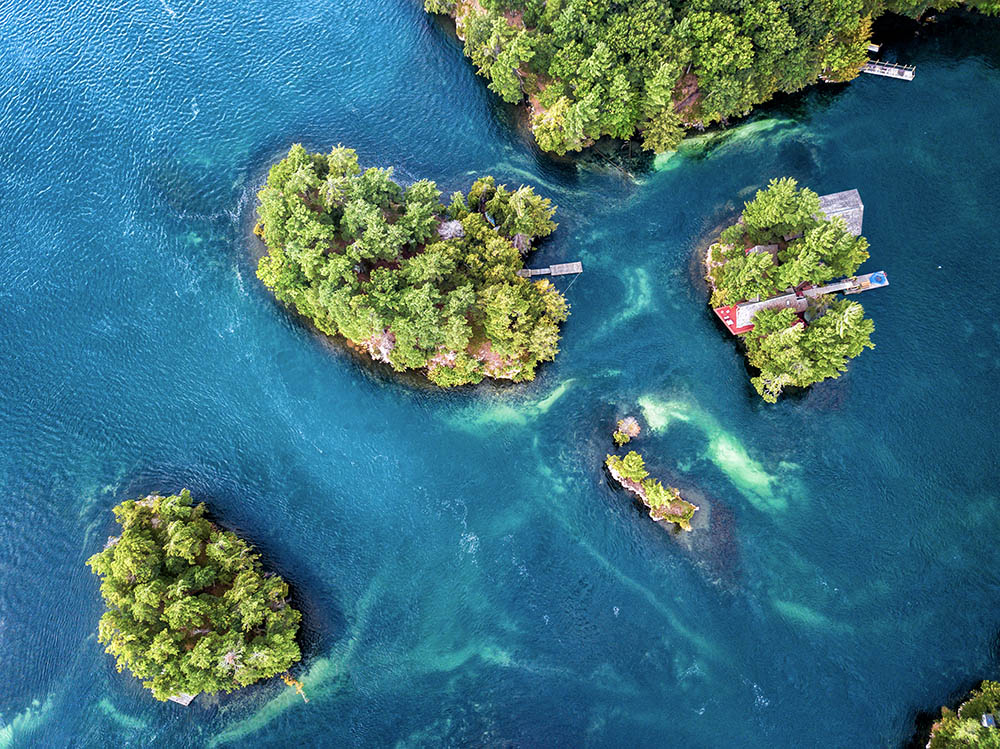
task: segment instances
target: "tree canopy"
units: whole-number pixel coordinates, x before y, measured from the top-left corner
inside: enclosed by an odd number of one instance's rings
[[[93,572],[101,577],[101,592],[107,607],[98,624],[99,639],[116,658],[119,671],[127,667],[159,701],[180,694],[229,692],[283,672],[302,657],[295,639],[302,614],[288,604],[288,586],[281,577],[263,572],[252,547],[231,532],[222,530],[205,517],[205,504],[194,505],[190,493],[185,489],[179,494],[124,501],[113,509],[117,522],[122,526],[120,536],[110,539],[105,549],[86,560]]]
[[[511,191],[491,177],[478,178],[467,193],[455,192],[446,207],[434,182],[422,180],[404,188],[392,180],[392,169],[360,168],[355,151],[338,146],[329,155],[307,153],[301,145],[293,146],[287,157],[272,167],[259,199],[257,232],[269,249],[258,265],[258,277],[283,301],[311,320],[324,333],[343,336],[352,344],[397,370],[423,369],[431,380],[442,387],[479,382],[485,377],[530,381],[539,362],[553,359],[558,352],[559,326],[569,313],[563,296],[546,280],[532,282],[516,275],[535,240],[555,231],[554,206],[525,185]]]
[[[807,188],[798,188],[796,180],[787,177],[772,180],[766,189],[758,191],[752,201],[746,203],[739,220],[722,231],[719,243],[711,249],[709,279],[713,289],[712,306],[726,305],[758,297],[766,298],[803,283],[822,284],[835,278],[852,275],[868,257],[868,242],[864,237],[851,234],[842,218],[822,215],[818,194]],[[779,252],[746,252],[751,246],[779,245]]]
[[[865,237],[851,235],[841,217],[827,218],[819,209],[819,196],[807,188],[799,188],[793,178],[775,179],[747,203],[739,220],[722,231],[719,242],[710,248],[707,264],[713,306],[730,305],[750,299],[765,299],[804,285],[819,286],[836,278],[853,275],[868,256]],[[761,371],[751,382],[765,401],[775,402],[785,386],[803,387],[846,372],[846,362],[874,345],[870,339],[875,327],[859,303],[823,295],[811,300],[803,322],[792,309],[763,309],[754,315],[754,327],[743,335],[749,363]],[[758,243],[777,247],[774,251],[747,252]]]
[[[1000,730],[994,727],[986,727],[981,724],[982,715],[993,713],[996,721],[1000,725],[1000,683],[992,681],[984,681],[979,689],[973,691],[968,698],[955,712],[945,707],[941,710],[942,717],[933,726],[928,749],[956,749],[974,747],[981,749],[1000,749]]]
[[[534,135],[541,149],[561,154],[579,150],[603,135],[626,139],[639,132],[645,148],[658,152],[672,149],[682,139],[685,126],[702,125],[743,115],[778,92],[793,92],[821,78],[840,82],[857,76],[866,61],[872,19],[887,10],[919,17],[932,4],[924,0],[746,0],[488,0],[424,0],[427,11],[454,16],[466,53],[496,93],[511,104],[529,100]],[[968,5],[990,13],[1000,13],[1000,0],[970,0]],[[936,0],[932,5],[941,10],[959,5],[959,0]]]

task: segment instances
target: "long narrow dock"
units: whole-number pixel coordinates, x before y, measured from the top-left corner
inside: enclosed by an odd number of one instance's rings
[[[905,80],[913,80],[915,72],[915,66],[904,65],[876,60],[872,60],[867,62],[861,72],[876,75]]]
[[[810,299],[839,292],[846,294],[855,294],[889,285],[885,272],[879,271],[836,281],[819,287],[803,286],[780,295],[763,300],[748,301],[713,309],[732,334],[740,335],[754,328],[754,316],[762,309],[781,309],[790,308],[800,315],[808,309]]]
[[[568,263],[554,264],[546,268],[522,269],[516,272],[518,276],[529,278],[535,276],[546,276],[544,275],[556,276],[578,274],[583,272],[582,262],[578,261]]]

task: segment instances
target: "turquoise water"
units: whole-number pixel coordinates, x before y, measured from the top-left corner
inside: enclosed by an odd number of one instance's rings
[[[871,77],[787,99],[720,137],[704,137],[635,177],[541,156],[468,66],[449,30],[408,0],[258,4],[169,0],[101,5],[85,0],[66,6],[33,2],[0,4],[0,94],[3,231],[0,348],[0,746],[845,746],[894,746],[907,739],[918,710],[932,710],[985,676],[997,677],[1000,582],[995,391],[1000,360],[994,220],[1000,183],[1000,23],[954,15],[887,50],[919,69],[912,84]],[[393,165],[404,180],[432,177],[447,193],[488,172],[509,183],[529,182],[559,205],[560,230],[534,257],[537,264],[581,259],[586,273],[559,282],[573,306],[559,357],[531,385],[438,392],[404,383],[324,342],[277,306],[256,280],[248,238],[254,193],[270,163],[297,140],[317,149],[350,144],[367,164]],[[278,682],[183,708],[154,702],[97,644],[98,585],[83,564],[113,529],[109,508],[126,497],[187,486],[291,582],[303,614],[307,703]],[[752,393],[741,355],[707,312],[693,256],[699,244],[766,180],[786,173],[822,192],[859,188],[873,254],[865,270],[886,269],[892,285],[861,299],[876,323],[875,343],[843,377],[767,407]],[[697,529],[679,540],[647,520],[626,496],[609,488],[601,467],[615,417],[639,415],[648,427],[638,443],[655,474],[683,488],[702,508]]]

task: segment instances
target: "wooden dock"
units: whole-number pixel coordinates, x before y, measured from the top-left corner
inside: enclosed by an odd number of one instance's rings
[[[517,275],[526,278],[530,278],[534,276],[557,276],[578,274],[583,272],[582,262],[577,261],[568,263],[554,264],[546,268],[523,269],[516,271]]]
[[[833,293],[855,294],[876,288],[888,286],[889,282],[884,271],[875,272],[847,278],[817,287],[792,289],[780,295],[763,300],[744,301],[737,304],[715,308],[715,313],[732,333],[740,335],[754,328],[754,316],[763,309],[792,309],[798,314],[804,313],[809,306],[810,299]]]
[[[904,65],[876,60],[871,60],[865,64],[861,72],[876,75],[904,80],[913,80],[915,72],[915,66]]]

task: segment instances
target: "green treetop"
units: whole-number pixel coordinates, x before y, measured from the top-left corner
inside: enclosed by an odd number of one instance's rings
[[[852,275],[869,256],[867,239],[851,234],[841,217],[828,218],[820,211],[818,194],[807,188],[798,188],[796,180],[787,177],[772,180],[766,189],[758,191],[752,201],[746,203],[739,220],[722,231],[719,244],[712,249],[709,277],[713,290],[712,302],[713,306],[726,305],[759,297],[766,298],[807,282],[816,285],[841,277]],[[777,257],[768,252],[747,252],[753,245],[779,245]]]
[[[480,381],[485,377],[531,380],[539,362],[553,359],[558,351],[559,324],[566,319],[569,310],[562,295],[547,281],[531,282],[516,275],[534,241],[555,231],[554,206],[525,185],[511,191],[488,176],[477,180],[466,194],[455,192],[446,207],[434,183],[423,179],[404,189],[392,180],[392,169],[361,169],[354,150],[338,147],[328,155],[311,154],[295,144],[286,158],[273,167],[259,196],[257,232],[269,249],[260,261],[257,275],[278,299],[292,306],[327,334],[341,336],[397,370],[424,369],[431,380],[442,387]]]
[[[996,723],[1000,726],[1000,683],[992,681],[984,681],[979,689],[973,691],[968,699],[954,712],[945,707],[941,710],[942,716],[933,726],[928,749],[962,749],[970,747],[981,749],[1000,749],[1000,730],[995,727],[986,727],[982,725],[982,717],[987,714],[992,714]]]
[[[254,549],[231,532],[222,530],[205,517],[205,504],[194,505],[187,489],[176,495],[125,501],[113,509],[122,534],[109,540],[107,547],[86,562],[101,579],[101,592],[107,607],[98,625],[99,639],[116,658],[119,672],[126,667],[161,701],[178,694],[229,692],[284,672],[302,657],[296,640],[301,614],[287,603],[288,585],[278,576],[263,573]]]
[[[855,301],[826,299],[827,311],[807,326],[793,324],[797,318],[791,309],[759,311],[754,318],[755,327],[744,335],[749,363],[760,370],[759,376],[751,378],[751,383],[766,402],[775,402],[785,386],[805,387],[829,378],[836,378],[845,371],[848,360],[857,356],[866,348],[875,348],[870,338],[874,330],[873,322],[865,317],[863,307]]]
[[[561,154],[579,150],[603,135],[626,139],[639,132],[645,148],[658,152],[670,150],[682,139],[685,126],[702,125],[743,115],[778,92],[793,92],[820,79],[843,81],[856,77],[866,62],[872,19],[886,11],[918,16],[932,4],[927,0],[795,0],[786,3],[775,0],[692,0],[686,3],[652,0],[424,0],[427,11],[454,16],[467,55],[495,92],[509,103],[530,102],[532,130],[541,149]],[[1000,0],[969,0],[968,5],[987,13],[1000,13]],[[933,0],[939,11],[959,5],[959,0]]]

